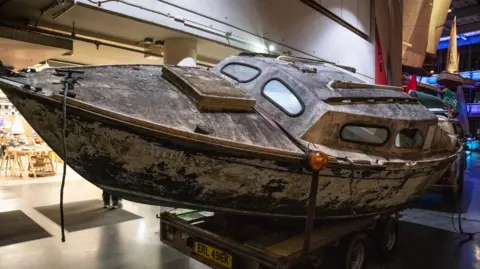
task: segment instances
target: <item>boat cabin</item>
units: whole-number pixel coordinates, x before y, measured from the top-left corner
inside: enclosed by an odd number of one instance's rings
[[[255,107],[259,112],[277,123],[290,135],[305,145],[312,147],[319,147],[325,152],[334,156],[356,152],[388,157],[393,155],[405,157],[429,150],[436,127],[437,117],[414,98],[404,93],[403,88],[368,84],[350,68],[339,66],[332,63],[285,57],[274,58],[253,56],[232,56],[218,64],[213,71],[234,83],[256,101]]]

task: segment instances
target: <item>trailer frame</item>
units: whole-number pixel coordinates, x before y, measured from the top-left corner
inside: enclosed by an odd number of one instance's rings
[[[215,269],[290,269],[304,262],[319,264],[323,262],[325,252],[338,247],[344,247],[348,253],[352,249],[347,245],[352,244],[352,240],[376,240],[380,246],[379,251],[382,252],[387,246],[387,252],[392,251],[396,241],[390,246],[391,242],[384,242],[383,236],[390,231],[392,225],[396,225],[396,221],[400,216],[399,209],[372,216],[345,220],[316,220],[309,235],[309,248],[305,251],[305,222],[301,220],[275,219],[270,219],[259,217],[253,217],[184,209],[173,209],[156,216],[160,219],[160,237],[162,242],[171,247],[200,262]],[[394,240],[398,238],[395,226]],[[223,259],[223,263],[218,261]]]

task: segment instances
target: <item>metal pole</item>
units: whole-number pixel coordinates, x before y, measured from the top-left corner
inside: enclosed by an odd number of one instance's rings
[[[309,202],[307,210],[307,215],[305,227],[304,238],[304,244],[303,251],[304,255],[308,255],[310,251],[311,237],[313,229],[315,217],[317,192],[318,190],[319,171],[312,171],[312,178],[310,190]]]

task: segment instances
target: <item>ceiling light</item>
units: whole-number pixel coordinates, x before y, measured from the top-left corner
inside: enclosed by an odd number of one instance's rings
[[[434,70],[430,70],[430,74],[434,74],[436,72]]]
[[[268,47],[268,51],[272,52],[273,51],[275,50],[275,46],[272,44],[271,43]]]
[[[152,60],[159,60],[162,59],[158,56],[147,54],[145,54],[144,57],[145,59]]]

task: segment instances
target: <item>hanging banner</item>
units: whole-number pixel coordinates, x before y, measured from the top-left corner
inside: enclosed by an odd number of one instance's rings
[[[384,64],[382,49],[377,28],[376,26],[375,31],[375,36],[376,40],[375,45],[375,84],[386,85],[388,85],[387,74],[386,75],[385,62]]]

